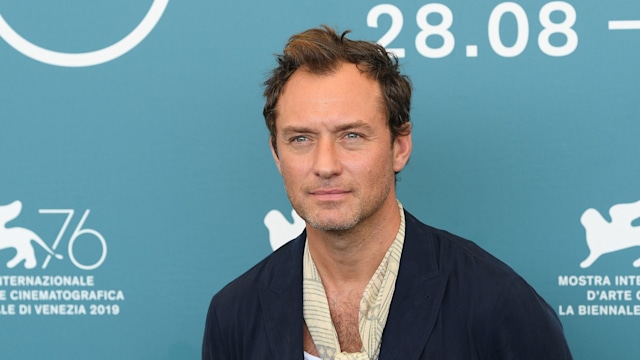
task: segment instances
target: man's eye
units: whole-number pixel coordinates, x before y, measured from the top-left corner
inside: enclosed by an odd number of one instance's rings
[[[349,133],[344,136],[348,139],[355,139],[360,138],[360,135],[356,133]]]
[[[307,137],[305,136],[297,136],[293,137],[291,141],[293,142],[297,142],[298,143],[303,142],[307,140]]]

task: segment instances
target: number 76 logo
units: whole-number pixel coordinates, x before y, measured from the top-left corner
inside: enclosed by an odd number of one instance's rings
[[[13,258],[7,262],[7,268],[13,268],[22,263],[25,269],[34,269],[37,264],[33,242],[43,248],[48,254],[42,265],[43,270],[47,267],[52,257],[63,260],[63,256],[55,252],[64,236],[74,215],[75,211],[71,209],[40,209],[39,214],[61,214],[67,216],[51,248],[33,231],[27,228],[19,227],[7,227],[7,224],[18,217],[22,210],[22,202],[17,200],[7,205],[0,205],[0,250],[7,249],[16,250]],[[80,269],[87,270],[93,270],[102,265],[107,255],[107,245],[103,235],[94,229],[84,228],[85,222],[91,211],[87,208],[69,238],[68,247],[68,255],[71,262]],[[99,260],[91,264],[85,264],[78,261],[74,253],[74,246],[82,235],[85,241],[93,237],[99,241],[101,248],[101,252]]]
[[[107,254],[107,245],[104,236],[94,229],[82,228],[90,212],[89,208],[87,209],[70,237],[68,245],[68,253],[70,261],[77,267],[84,270],[92,270],[98,268],[105,261]],[[99,240],[102,250],[101,255],[99,260],[93,264],[82,264],[74,256],[73,248],[76,241],[80,236],[85,234],[93,236]],[[52,247],[52,250],[56,250],[65,233],[74,214],[74,209],[40,209],[38,213],[45,214],[67,214],[65,221],[60,230]],[[43,264],[42,269],[46,268],[53,254],[48,254]]]

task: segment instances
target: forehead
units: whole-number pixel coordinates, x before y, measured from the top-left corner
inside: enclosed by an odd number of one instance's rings
[[[386,114],[380,84],[357,68],[355,64],[343,63],[335,71],[328,74],[315,74],[303,69],[297,70],[286,83],[277,105],[277,117],[276,126],[282,122],[339,118],[364,120]]]

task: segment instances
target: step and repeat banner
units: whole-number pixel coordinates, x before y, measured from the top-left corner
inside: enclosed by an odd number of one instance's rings
[[[0,359],[198,359],[206,311],[212,294],[299,232],[305,224],[293,214],[268,147],[268,135],[262,116],[262,83],[290,34],[323,24],[352,31],[350,38],[376,40],[398,56],[414,85],[414,153],[398,184],[399,199],[421,220],[473,240],[512,266],[546,298],[560,316],[575,359],[637,359],[640,352],[640,87],[640,3],[625,0],[419,1],[256,1],[154,0],[70,1],[0,1]]]

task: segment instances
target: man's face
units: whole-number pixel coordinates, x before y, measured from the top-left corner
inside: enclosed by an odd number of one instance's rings
[[[315,75],[303,70],[296,71],[287,82],[277,105],[276,133],[277,137],[277,156],[274,151],[274,159],[283,178],[286,191],[295,210],[312,227],[327,231],[350,230],[365,220],[375,218],[382,208],[396,207],[395,201],[394,174],[405,166],[411,151],[411,135],[399,136],[392,143],[383,103],[380,85],[360,72],[354,64],[342,64],[335,73],[327,75]]]

